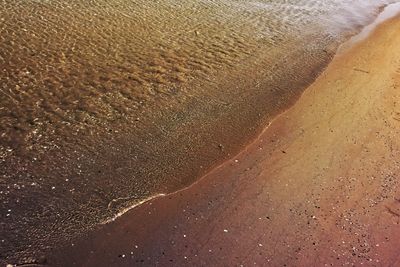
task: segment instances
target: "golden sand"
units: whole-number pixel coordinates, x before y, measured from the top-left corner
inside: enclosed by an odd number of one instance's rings
[[[124,0],[68,1],[4,0],[0,6],[0,203],[5,222],[1,231],[0,254],[4,257],[13,257],[25,262],[24,257],[78,235],[113,217],[124,208],[160,193],[172,192],[193,182],[215,165],[237,152],[272,117],[291,104],[329,61],[342,38],[373,18],[378,6],[366,8],[368,14],[360,15],[361,19],[335,36],[318,24],[304,28],[317,15],[335,11],[340,5],[315,5],[314,1],[301,0],[298,4],[309,7],[306,11],[281,1],[272,6],[257,6],[239,1],[132,1]],[[281,19],[282,13],[293,17],[290,21]]]
[[[291,109],[279,116],[257,140],[238,156],[213,171],[199,182],[185,190],[149,202],[133,210],[125,216],[93,233],[74,248],[55,256],[55,262],[67,260],[67,263],[104,264],[108,266],[123,266],[135,263],[168,265],[172,263],[177,266],[187,265],[228,266],[236,265],[307,266],[344,265],[399,266],[398,250],[400,246],[399,226],[400,220],[399,182],[400,168],[400,91],[400,34],[400,17],[383,24],[367,39],[344,54],[336,57],[326,70]],[[93,258],[86,251],[93,251]]]
[[[124,209],[160,193],[169,193],[191,184],[218,164],[240,151],[271,119],[294,103],[303,91],[318,75],[331,59],[340,43],[374,18],[384,4],[392,1],[337,0],[333,1],[305,0],[216,1],[82,0],[2,0],[0,6],[0,208],[2,217],[0,250],[1,258],[16,259],[22,263],[29,263],[38,252],[75,238],[113,217]]]

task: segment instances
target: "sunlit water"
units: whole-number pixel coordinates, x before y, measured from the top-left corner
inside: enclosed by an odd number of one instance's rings
[[[28,262],[41,251],[72,239],[101,222],[111,219],[122,210],[154,195],[175,190],[194,181],[220,158],[229,157],[232,150],[219,136],[241,140],[240,132],[250,127],[252,118],[267,118],[275,114],[300,93],[297,85],[312,79],[309,74],[324,66],[341,42],[372,21],[384,5],[395,1],[339,0],[335,1],[297,0],[256,1],[240,0],[192,0],[188,1],[74,0],[1,0],[0,5],[0,157],[0,255],[4,258]],[[218,124],[223,119],[227,125]]]

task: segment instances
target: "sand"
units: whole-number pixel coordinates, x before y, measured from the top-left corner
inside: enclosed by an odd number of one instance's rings
[[[306,87],[310,85],[331,60],[339,44],[373,20],[385,4],[395,0],[337,0],[333,1],[311,0],[210,1],[198,0],[177,1],[119,0],[56,0],[48,1],[26,0],[4,0],[0,7],[0,260],[15,263],[30,263],[45,251],[74,239],[113,217],[122,210],[160,193],[170,193],[190,185],[216,166],[236,154],[255,137],[270,120],[294,103]]]
[[[335,58],[325,71],[305,92],[294,106],[276,118],[258,139],[237,156],[215,169],[189,188],[148,202],[132,210],[114,222],[101,227],[73,245],[55,251],[47,257],[50,264],[69,266],[131,266],[136,264],[146,266],[248,266],[252,265],[291,266],[339,266],[343,265],[396,266],[400,264],[398,250],[400,246],[400,196],[398,179],[400,172],[400,91],[400,18],[398,17],[381,25],[365,40]]]

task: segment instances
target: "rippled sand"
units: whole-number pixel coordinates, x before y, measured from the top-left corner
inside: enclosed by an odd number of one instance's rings
[[[3,258],[30,261],[23,257],[37,257],[37,252],[65,241],[112,217],[119,210],[157,193],[169,192],[191,183],[217,163],[235,153],[275,115],[295,101],[304,87],[312,81],[331,58],[339,43],[371,20],[386,1],[367,3],[360,1],[228,1],[124,1],[78,1],[27,1],[5,0],[0,3],[0,196],[1,204],[0,253]]]

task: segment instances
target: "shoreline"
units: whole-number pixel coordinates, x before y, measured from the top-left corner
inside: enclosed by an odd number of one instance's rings
[[[142,8],[130,9],[132,17],[139,18],[137,11],[157,18],[148,21],[163,37],[166,31],[181,29],[179,48],[188,48],[175,50],[175,42],[157,35],[148,35],[145,27],[136,24],[128,16],[121,17],[118,12],[132,6],[131,2],[111,7],[109,12],[104,12],[100,1],[96,7],[79,0],[75,3],[82,6],[78,14],[60,1],[49,2],[50,7],[61,3],[56,9],[49,9],[20,1],[21,5],[7,5],[0,10],[5,16],[6,28],[10,34],[2,37],[10,40],[1,44],[6,55],[0,57],[6,63],[5,86],[16,96],[0,99],[6,108],[0,109],[2,124],[2,139],[0,143],[1,175],[7,179],[0,181],[4,223],[0,251],[4,260],[25,263],[32,262],[51,247],[57,247],[93,229],[131,204],[156,193],[169,192],[186,186],[235,153],[261,130],[262,126],[281,109],[295,101],[296,96],[315,78],[330,59],[342,34],[330,40],[321,27],[298,35],[285,31],[261,39],[252,31],[260,31],[260,27],[251,27],[256,21],[240,15],[243,24],[226,16],[219,16],[228,24],[216,25],[207,6],[201,6],[202,12],[192,15],[203,22],[204,30],[199,35],[184,29],[200,25],[178,22],[189,18],[183,13],[175,14],[170,12],[170,1],[159,2],[137,1]],[[51,17],[60,29],[56,34],[27,43],[24,38],[33,34],[38,37],[55,27],[34,27],[42,22],[41,17]],[[29,14],[33,7],[44,16],[21,16],[21,25],[27,23],[22,35],[12,35],[16,28],[8,22],[24,12]],[[225,2],[226,6],[212,6],[211,11],[239,12],[234,3]],[[142,33],[144,38],[157,37],[141,48],[141,38],[130,46],[125,43],[125,38],[135,40]],[[98,46],[103,49],[113,49],[125,56],[108,56],[104,53],[91,53]],[[166,29],[158,19],[159,11],[170,17],[171,25],[178,26]],[[83,34],[89,28],[79,28],[90,18],[98,27]],[[33,53],[26,56],[24,48],[9,54],[21,41]],[[188,12],[198,6],[196,1],[187,1],[181,5]],[[166,49],[153,51],[159,42],[165,42]],[[70,24],[57,24],[60,18],[70,18]],[[104,35],[102,29],[109,29],[108,34],[116,35],[117,40]],[[365,21],[375,15],[373,7],[365,16]],[[256,9],[249,11],[257,18],[261,18]],[[49,69],[47,57],[55,59]],[[125,30],[117,25],[132,25]],[[74,49],[76,40],[80,42],[79,49]],[[89,8],[89,14],[82,15],[85,8]],[[86,39],[95,42],[97,46],[92,46]],[[61,37],[69,39],[59,43]],[[277,12],[267,9],[267,14]],[[19,84],[27,79],[29,83]]]
[[[141,145],[134,144],[133,146],[131,143],[131,130],[129,127],[127,129],[121,128],[122,122],[119,126],[118,122],[108,125],[104,129],[104,133],[107,138],[106,142],[98,144],[95,142],[87,142],[83,148],[81,147],[77,150],[80,153],[76,153],[74,145],[69,143],[66,150],[59,150],[62,151],[58,154],[57,150],[53,155],[51,150],[48,155],[44,155],[40,160],[41,162],[32,162],[32,170],[28,169],[27,173],[31,174],[32,173],[37,174],[39,178],[41,173],[43,175],[42,169],[39,169],[43,167],[46,171],[45,174],[60,177],[60,180],[55,181],[51,180],[51,181],[56,183],[55,185],[51,184],[44,186],[48,186],[49,190],[47,190],[51,192],[50,198],[58,201],[60,194],[64,193],[64,189],[68,189],[73,190],[81,188],[78,179],[72,179],[70,178],[80,177],[89,181],[93,179],[93,183],[94,187],[90,189],[96,189],[90,194],[84,195],[86,202],[89,203],[91,202],[98,203],[106,208],[108,213],[112,213],[116,210],[118,210],[130,204],[124,200],[129,199],[134,201],[140,198],[142,196],[135,196],[137,195],[131,196],[130,194],[132,189],[137,190],[137,184],[132,183],[138,181],[130,181],[137,176],[138,178],[142,177],[140,176],[153,178],[153,175],[162,177],[160,178],[171,179],[167,181],[171,181],[172,185],[168,184],[157,184],[158,188],[154,189],[157,186],[151,185],[146,184],[141,192],[139,189],[139,193],[143,194],[148,194],[148,190],[154,190],[154,192],[162,192],[170,190],[175,191],[174,187],[177,183],[181,186],[187,184],[191,184],[189,187],[193,185],[192,181],[193,177],[203,177],[205,173],[209,173],[209,168],[213,170],[215,169],[212,164],[207,165],[207,162],[217,162],[208,158],[210,149],[216,149],[213,152],[213,156],[216,157],[218,162],[224,161],[225,158],[231,158],[231,154],[235,154],[241,148],[244,143],[247,143],[246,147],[250,146],[250,144],[247,144],[249,141],[253,140],[257,137],[259,132],[263,131],[265,128],[264,126],[266,121],[269,121],[269,117],[275,117],[276,113],[271,112],[271,114],[267,112],[268,110],[261,107],[265,106],[267,101],[271,96],[275,97],[274,94],[270,95],[267,93],[261,93],[266,88],[274,87],[275,85],[282,87],[281,90],[285,91],[285,89],[295,89],[294,92],[290,92],[287,97],[284,96],[276,98],[284,102],[279,105],[288,106],[292,106],[293,103],[297,101],[299,92],[295,90],[299,90],[301,94],[305,88],[314,81],[314,78],[316,78],[329,62],[331,54],[336,50],[334,45],[328,47],[326,51],[315,48],[317,50],[315,51],[312,50],[307,52],[316,53],[315,58],[309,61],[303,63],[309,64],[305,66],[299,63],[299,64],[291,69],[290,70],[288,81],[284,82],[280,84],[276,81],[268,80],[264,82],[266,83],[260,85],[260,81],[258,78],[263,76],[267,76],[268,72],[264,72],[264,73],[260,70],[256,68],[258,72],[256,75],[253,70],[249,68],[253,63],[258,66],[264,65],[268,65],[268,61],[264,61],[260,60],[256,64],[250,60],[241,67],[244,69],[248,69],[247,72],[241,72],[239,69],[236,73],[238,77],[235,81],[229,81],[225,86],[226,92],[220,92],[220,93],[216,95],[219,98],[215,101],[222,101],[216,104],[211,102],[211,106],[207,101],[211,100],[215,100],[212,94],[208,95],[203,98],[196,100],[196,97],[193,97],[197,109],[195,118],[188,117],[180,118],[176,121],[174,116],[168,117],[172,121],[177,125],[170,126],[168,122],[160,128],[157,128],[158,125],[157,120],[153,120],[154,118],[150,116],[151,118],[146,122],[148,127],[146,133],[145,125],[144,128],[140,128],[144,123],[146,121],[146,117],[142,117],[136,122],[137,118],[131,118],[135,123],[135,131],[137,126],[140,130],[139,133],[145,133],[146,135],[142,134],[146,137],[139,140],[133,140],[138,142],[135,142]],[[176,171],[171,169],[166,165],[170,164],[171,166],[171,162],[163,161],[163,169],[159,167],[159,172],[154,173],[150,167],[150,169],[146,169],[142,172],[137,172],[132,179],[128,179],[125,177],[127,169],[131,170],[133,169],[137,170],[139,165],[128,166],[128,169],[126,163],[132,163],[131,153],[134,157],[137,154],[135,149],[138,149],[141,153],[140,148],[143,148],[142,144],[146,142],[146,147],[148,140],[151,148],[147,151],[148,153],[142,158],[137,162],[146,162],[149,158],[155,162],[157,162],[157,157],[164,159],[169,156],[180,155],[186,155],[188,151],[181,152],[183,151],[171,153],[167,155],[162,153],[169,152],[164,148],[168,148],[168,146],[162,146],[161,149],[154,149],[158,142],[151,142],[157,139],[157,135],[161,135],[164,141],[167,140],[168,142],[168,136],[163,136],[164,132],[169,132],[167,133],[171,135],[175,134],[186,135],[185,133],[188,133],[187,138],[183,143],[187,144],[191,158],[193,161],[183,157],[178,158],[172,157],[175,161],[185,160],[185,164],[175,164],[179,167],[183,167],[184,171],[181,171],[181,177],[176,177]],[[68,217],[63,216],[68,220],[59,220],[64,223],[57,225],[61,228],[55,230],[62,234],[66,228],[70,230],[71,224],[64,225],[66,221],[70,222],[70,219],[74,220],[78,219],[77,224],[71,227],[78,226],[83,222],[79,218],[85,218],[83,223],[86,223],[87,214],[92,214],[91,219],[96,217],[101,218],[107,217],[107,215],[96,209],[80,210],[82,206],[77,206],[79,209],[70,206],[66,206],[72,212]],[[229,101],[226,101],[226,97],[225,95],[227,92],[240,95],[244,92],[238,89],[232,89],[236,87],[253,88],[258,88],[256,92],[252,92],[254,93],[253,97],[250,96],[251,92],[245,92],[248,101],[241,101],[244,103],[235,102],[233,96],[231,97],[232,103],[229,103]],[[25,239],[38,240],[42,240],[43,237],[46,241],[47,231],[43,231],[44,236],[38,235],[26,235],[21,231],[16,231],[21,234],[21,240]],[[208,122],[206,127],[200,129],[199,130],[195,123],[197,119],[197,123],[204,121],[200,118],[206,118],[208,114],[212,116],[212,121]],[[293,49],[299,49],[295,51],[297,54],[293,53],[292,57],[296,57],[296,55],[301,56],[306,56],[304,54],[308,48],[304,47],[300,47],[303,46],[299,44],[298,47],[294,46]],[[88,229],[93,229],[92,228],[96,229],[103,226],[99,225],[93,226],[90,222],[83,225],[77,230],[84,232]],[[182,131],[175,131],[174,133],[175,128],[173,127],[178,127],[182,120],[184,125],[193,123],[189,128],[189,126]],[[201,131],[207,133],[207,147],[203,148],[203,144],[200,142],[202,135]],[[117,180],[114,185],[106,180],[107,184],[102,184],[101,177],[105,178],[113,177]],[[60,203],[56,202],[57,203],[50,208],[51,214],[55,216],[56,215],[58,216],[57,210],[51,209],[58,204],[62,206],[63,202],[61,201]],[[294,58],[289,57],[287,58],[283,58],[281,62],[277,62],[284,66],[286,61],[293,62]],[[56,242],[60,242],[55,234],[54,236],[51,236],[50,242],[44,242],[44,245],[47,246],[57,238]],[[14,162],[15,162],[17,166],[24,166],[25,163],[20,163],[18,158],[18,160],[13,161],[11,160],[10,166],[14,167]],[[79,196],[67,193],[69,194],[67,200],[75,200],[80,199]],[[57,175],[59,174],[58,170],[59,170],[58,164],[62,164],[62,166],[66,167],[66,172],[61,172],[61,175]],[[259,108],[258,117],[257,114],[257,109],[248,108],[248,103],[253,103]],[[11,243],[15,239],[20,241],[20,237],[11,236],[11,238],[5,238],[5,240],[9,240],[8,244]],[[228,78],[236,75],[229,73],[225,73],[226,75],[220,80],[222,85],[224,78]],[[175,141],[178,143],[174,143],[169,144],[169,147],[178,147],[177,144],[181,146],[177,137]],[[52,223],[52,218],[45,219],[47,224],[55,223],[60,222],[55,219]],[[22,260],[25,255],[24,254],[16,256],[11,253],[11,257],[14,257],[18,259]],[[243,108],[245,108],[246,114],[243,114],[243,119],[241,120],[237,114],[241,114],[240,111],[243,111]],[[245,133],[241,130],[236,127],[238,125],[244,126],[248,132]],[[188,101],[185,103],[187,110],[191,110],[190,106],[193,102]],[[191,140],[189,134],[193,134],[194,129],[196,130],[195,135],[195,141]],[[223,152],[225,154],[221,157],[220,144],[224,144]],[[277,106],[270,109],[275,112],[279,113],[282,111],[280,110],[278,111]],[[246,81],[240,78],[241,75],[248,78],[252,81]],[[224,123],[224,127],[215,127],[215,125],[221,126],[221,124],[215,123],[218,121]],[[217,111],[222,111],[226,113],[224,116],[220,116]],[[68,239],[74,240],[73,235],[71,238],[68,234],[64,236]],[[287,77],[283,74],[286,72],[282,71],[278,75],[282,77]],[[211,135],[218,135],[218,140],[214,140]],[[54,164],[53,168],[56,172],[47,171],[53,166],[51,164]],[[217,91],[217,90],[221,89],[217,86],[221,85],[217,84],[213,90]],[[80,164],[82,160],[82,157],[85,167],[81,168]],[[161,117],[167,113],[167,111],[164,111],[159,114]],[[297,80],[296,86],[292,85],[292,80]],[[32,222],[34,218],[33,215],[31,218],[28,214],[27,218],[30,217],[29,221]],[[32,233],[36,234],[36,230],[40,232],[35,226]],[[32,257],[28,252],[28,259],[27,261],[28,263]],[[58,161],[52,161],[52,155],[54,159],[55,154]],[[64,157],[71,161],[65,164]],[[172,114],[176,113],[172,109],[168,111]],[[38,223],[40,230],[44,224]],[[226,131],[230,132],[229,134],[223,133],[223,128]],[[46,162],[51,162],[50,166],[49,168],[46,164]],[[153,160],[151,157],[152,155],[158,155]],[[40,254],[42,252],[41,248],[36,251]],[[83,177],[80,176],[82,172],[87,175]],[[76,202],[72,201],[68,204],[74,205]],[[167,173],[168,174],[163,173],[164,170],[171,171]],[[230,110],[232,105],[237,109]],[[119,152],[126,149],[130,152]],[[322,44],[320,48],[324,47],[328,41],[326,43]],[[309,80],[305,80],[301,77],[304,76]],[[214,115],[216,115],[218,114],[218,118],[214,118]],[[113,190],[108,190],[108,187],[113,188]],[[201,155],[200,159],[195,156]],[[16,251],[21,252],[19,247]],[[284,51],[280,51],[284,54],[280,56],[285,55]],[[199,82],[198,87],[200,88],[201,84]],[[97,149],[99,144],[101,149]],[[121,187],[123,191],[120,195]],[[13,212],[17,209],[12,208]],[[195,184],[200,180],[198,178]],[[95,219],[97,220],[104,221],[101,219]],[[229,124],[227,128],[225,124]],[[257,127],[253,125],[257,123]],[[155,133],[155,137],[151,135]],[[197,149],[201,147],[201,151]],[[93,165],[93,161],[97,162]],[[35,167],[39,164],[39,168]],[[56,190],[50,189],[54,187]],[[228,119],[223,121],[223,118]],[[182,190],[178,190],[177,194],[178,193]],[[319,57],[322,59],[315,59]],[[65,213],[69,212],[67,209]],[[305,51],[300,50],[303,48]],[[30,166],[31,162],[27,165]],[[121,184],[116,183],[119,181]],[[302,70],[297,72],[296,70]],[[164,126],[168,126],[165,129]],[[244,135],[247,138],[243,138]],[[150,142],[148,139],[146,138],[150,138]],[[112,148],[111,152],[109,148]],[[27,160],[30,160],[29,156]],[[172,165],[176,163],[172,162]],[[36,170],[40,170],[37,173]],[[168,176],[174,176],[171,178]],[[128,208],[129,211],[132,208]],[[35,215],[36,217],[36,213],[32,213]],[[37,245],[43,245],[42,243]],[[8,253],[11,251],[5,251]],[[287,98],[289,99],[286,103]],[[127,184],[129,185],[124,188]],[[74,231],[69,230],[73,233]],[[203,101],[204,103],[199,103]],[[200,123],[199,125],[203,127]],[[79,151],[79,149],[84,151]],[[177,168],[180,170],[182,168]],[[86,213],[85,211],[90,211]],[[20,243],[16,245],[21,245]],[[277,55],[279,58],[281,57]],[[277,109],[274,111],[273,109]],[[217,132],[213,132],[216,130]],[[67,143],[70,141],[69,139]],[[71,153],[71,155],[67,154]],[[79,159],[79,161],[75,159]],[[84,185],[86,186],[86,182]],[[310,64],[312,67],[311,69]],[[151,133],[148,135],[146,134]],[[228,138],[233,137],[235,138]],[[137,206],[140,207],[141,205]],[[177,110],[182,111],[183,110]],[[211,124],[214,123],[214,125]],[[36,179],[31,179],[34,180]],[[114,192],[119,192],[117,193]],[[93,195],[93,200],[92,198]]]
[[[267,122],[267,126],[263,127],[261,131],[253,138],[248,138],[249,142],[234,156],[229,158],[216,166],[211,168],[202,176],[189,185],[170,193],[158,193],[130,207],[125,208],[124,210],[120,212],[114,217],[100,224],[103,225],[113,222],[126,213],[150,201],[160,198],[172,196],[186,190],[195,185],[213,172],[227,164],[234,161],[235,157],[239,157],[243,153],[258,140],[275,120],[282,116],[294,106],[290,105],[288,108],[283,110]],[[375,30],[387,21],[389,21],[398,16],[400,12],[400,3],[393,3],[386,5],[372,23],[367,25],[358,33],[352,36],[346,41],[338,47],[336,52],[331,61],[342,54],[366,40]],[[316,79],[326,70],[330,63],[326,67],[321,69],[321,72]],[[300,99],[307,89],[307,87],[299,96],[296,102]]]
[[[337,54],[339,54],[343,53],[347,50],[351,49],[352,46],[356,45],[361,42],[368,38],[368,37],[381,24],[388,20],[389,20],[397,16],[400,12],[400,3],[392,3],[384,7],[382,12],[380,12],[376,19],[370,24],[365,27],[357,34],[353,36],[342,45],[339,48]]]
[[[393,159],[400,152],[397,140],[387,141],[400,129],[396,121],[388,122],[383,115],[393,113],[390,99],[398,83],[399,60],[391,62],[384,61],[395,52],[393,45],[396,41],[390,35],[400,23],[399,17],[382,23],[367,39],[353,47],[350,51],[335,58],[325,71],[292,108],[278,117],[268,130],[246,150],[196,183],[194,187],[146,203],[132,210],[118,220],[92,233],[78,244],[76,249],[49,258],[57,263],[68,259],[71,265],[83,256],[88,266],[106,260],[110,264],[122,265],[137,262],[167,263],[172,260],[176,264],[223,262],[238,263],[228,250],[233,249],[240,259],[249,259],[260,263],[268,258],[271,263],[290,263],[305,264],[311,261],[322,263],[339,262],[383,264],[395,263],[396,238],[385,239],[397,228],[390,224],[397,209],[396,203],[398,167]],[[355,63],[370,66],[366,73],[345,74],[347,68]],[[351,93],[364,85],[365,77],[361,75],[373,76],[367,84],[378,90],[362,89],[359,98]],[[381,45],[387,50],[384,59],[372,55]],[[268,256],[271,241],[275,242],[278,258]],[[322,118],[331,118],[316,125],[314,111],[319,111]],[[284,248],[286,243],[291,245],[306,241],[301,251],[296,248]],[[358,257],[353,258],[347,245],[339,246],[341,242],[354,247],[353,251]],[[379,129],[378,139],[374,139],[372,129]],[[317,258],[309,258],[307,252],[314,256],[315,251],[321,255]],[[362,57],[373,58],[375,64],[370,64]],[[341,106],[352,115],[339,113]],[[363,242],[351,245],[356,237]],[[81,250],[94,251],[93,257]],[[280,229],[283,224],[294,231]],[[375,73],[379,67],[388,68]],[[332,99],[341,103],[333,105]],[[274,147],[267,147],[272,141]],[[340,129],[346,132],[337,134]],[[377,198],[381,193],[384,199]],[[331,107],[324,104],[332,102]],[[245,254],[240,248],[246,248]],[[284,235],[283,241],[278,239]],[[392,75],[394,84],[392,89]]]

